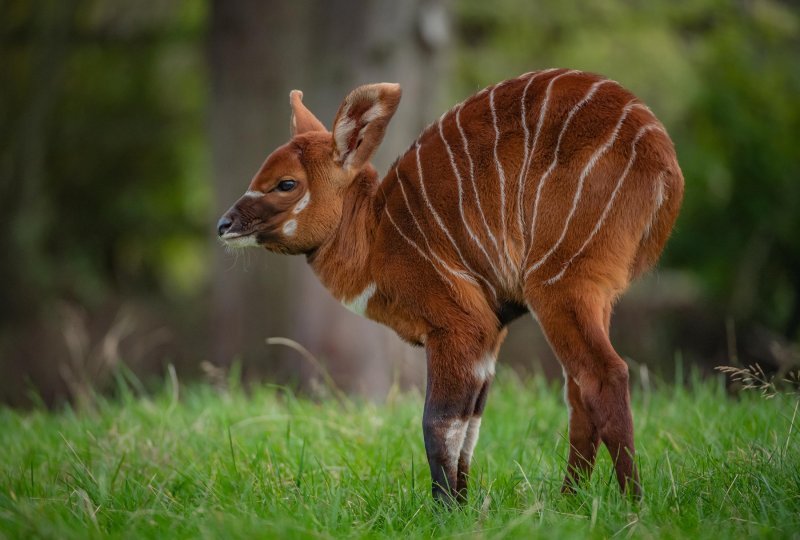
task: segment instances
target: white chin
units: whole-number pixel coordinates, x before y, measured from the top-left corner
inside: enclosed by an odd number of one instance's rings
[[[243,235],[239,235],[227,233],[220,238],[225,244],[227,246],[236,248],[253,247],[259,247],[255,237],[255,234]]]

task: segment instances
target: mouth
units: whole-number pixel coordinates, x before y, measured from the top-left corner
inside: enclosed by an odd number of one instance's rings
[[[259,245],[257,241],[255,232],[245,233],[228,232],[219,237],[224,244],[230,247],[240,248],[249,247],[256,247]]]

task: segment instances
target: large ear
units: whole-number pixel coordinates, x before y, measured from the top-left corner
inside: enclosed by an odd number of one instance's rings
[[[349,94],[340,107],[333,124],[334,158],[344,169],[359,169],[368,161],[379,145],[383,138],[387,124],[397,109],[401,95],[400,85],[391,83],[379,83],[359,87]]]
[[[305,106],[302,102],[303,93],[299,90],[292,90],[290,93],[290,103],[292,110],[292,114],[290,128],[290,132],[292,137],[299,134],[310,131],[327,131],[325,127]]]

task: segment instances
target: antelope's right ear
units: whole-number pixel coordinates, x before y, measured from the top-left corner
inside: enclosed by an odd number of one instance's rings
[[[325,127],[305,106],[302,102],[303,93],[299,90],[292,90],[290,93],[290,103],[292,110],[292,114],[290,128],[290,133],[292,137],[299,134],[310,131],[327,131]]]
[[[380,83],[358,87],[347,96],[340,107],[333,124],[334,158],[344,169],[359,169],[368,161],[383,139],[386,127],[397,108],[401,95],[400,85],[391,83]]]

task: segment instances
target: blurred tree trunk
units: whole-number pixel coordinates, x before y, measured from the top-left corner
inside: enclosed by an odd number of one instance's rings
[[[239,196],[267,153],[287,140],[288,132],[277,128],[289,124],[288,91],[292,88],[304,89],[306,105],[329,127],[342,98],[358,84],[384,81],[399,82],[403,88],[403,100],[374,163],[382,173],[424,127],[446,107],[440,94],[447,74],[442,71],[442,59],[447,50],[448,24],[444,3],[433,0],[401,2],[390,0],[337,0],[309,3],[217,0],[212,13],[211,54],[212,80],[212,138],[219,213]],[[218,248],[214,302],[215,360],[224,364],[236,355],[275,358],[278,352],[263,349],[263,337],[280,334],[300,342],[324,363],[342,388],[375,397],[385,394],[394,380],[404,383],[421,381],[424,370],[421,351],[409,348],[387,329],[347,312],[324,290],[301,257],[276,257],[253,253],[248,273]],[[303,364],[300,356],[290,351],[284,361],[294,361],[294,373],[307,380],[315,375],[313,367]]]
[[[297,58],[302,56],[309,29],[303,24],[307,17],[308,2],[300,1],[289,2],[256,0],[216,0],[212,2],[209,53],[211,90],[210,109],[210,127],[215,198],[215,214],[209,218],[209,236],[213,234],[215,221],[246,189],[249,181],[270,150],[285,142],[288,135],[288,87],[298,78],[301,67]],[[246,252],[227,254],[221,246],[214,248],[214,274],[211,325],[211,360],[218,365],[228,365],[237,358],[249,364],[266,356],[264,339],[269,334],[286,332],[286,305],[289,301],[285,293],[291,288],[287,259],[261,253]]]

